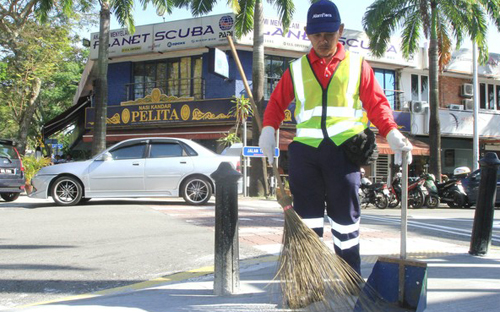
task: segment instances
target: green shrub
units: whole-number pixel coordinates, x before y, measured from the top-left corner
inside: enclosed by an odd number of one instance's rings
[[[23,165],[25,169],[25,173],[26,183],[30,184],[31,180],[36,173],[42,168],[46,166],[50,165],[51,161],[50,158],[44,157],[42,157],[38,159],[34,156],[24,156],[23,158],[22,156]]]

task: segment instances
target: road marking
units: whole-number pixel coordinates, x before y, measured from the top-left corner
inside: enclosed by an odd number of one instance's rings
[[[14,307],[15,309],[19,309],[48,304],[85,299],[108,295],[113,295],[127,293],[139,290],[158,286],[169,283],[180,282],[186,280],[208,275],[214,273],[214,266],[206,266],[200,268],[164,276],[154,279],[129,285],[107,289],[90,293],[67,297],[41,302]],[[271,255],[269,256],[265,256],[246,259],[240,261],[240,270],[244,270],[247,267],[257,264],[262,264],[279,260],[277,255]]]
[[[437,225],[430,225],[425,223],[409,220],[408,221],[408,226],[410,226],[448,233],[448,234],[452,234],[456,235],[463,236],[470,238],[471,232],[467,230],[450,227]],[[375,220],[383,222],[400,224],[401,222],[399,218],[389,217],[378,217],[364,214],[363,218]],[[492,235],[492,241],[496,242],[500,242],[500,236],[496,235]]]

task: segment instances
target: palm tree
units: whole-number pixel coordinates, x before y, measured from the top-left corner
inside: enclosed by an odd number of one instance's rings
[[[437,177],[441,177],[441,147],[440,124],[438,110],[439,106],[439,74],[450,59],[452,38],[456,41],[457,48],[463,42],[464,38],[469,37],[477,44],[480,52],[479,61],[484,62],[488,59],[487,38],[487,20],[489,16],[494,22],[496,26],[500,31],[500,0],[479,0],[475,1],[467,0],[377,0],[369,6],[363,18],[363,27],[370,41],[370,49],[375,56],[382,56],[386,50],[391,34],[398,29],[402,29],[402,40],[401,47],[404,56],[408,58],[418,50],[422,33],[429,41],[429,85],[430,113],[429,128],[430,150],[430,172]]]
[[[110,20],[112,10],[122,27],[126,27],[129,33],[133,34],[135,30],[134,20],[132,14],[134,7],[134,0],[99,0],[100,9],[99,45],[97,66],[98,68],[98,75],[95,84],[95,111],[94,136],[92,144],[92,156],[98,153],[106,148],[106,131],[107,109],[108,87],[107,77],[108,67]],[[173,0],[139,0],[144,10],[150,3],[155,6],[159,15],[163,15],[166,12],[171,13],[173,6]]]
[[[253,112],[259,114],[262,119],[264,95],[264,74],[265,70],[264,63],[264,27],[263,4],[262,0],[227,0],[228,7],[231,7],[236,14],[236,21],[235,25],[237,38],[247,34],[253,30],[253,54],[252,77],[252,93],[258,112]],[[250,173],[250,196],[259,196],[263,195],[266,189],[265,174],[261,174],[266,170],[265,162],[257,158],[251,158],[251,165],[252,169]],[[176,4],[180,7],[185,7],[190,8],[193,16],[199,16],[211,12],[218,0],[176,0]],[[286,32],[290,24],[295,7],[292,0],[267,0],[276,7],[285,32]],[[260,132],[254,117],[252,124],[252,145],[257,146]]]

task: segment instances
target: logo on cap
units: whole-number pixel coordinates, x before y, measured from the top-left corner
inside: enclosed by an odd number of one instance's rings
[[[315,14],[311,17],[314,19],[317,18],[332,17],[332,14],[324,13],[320,13],[322,14]]]

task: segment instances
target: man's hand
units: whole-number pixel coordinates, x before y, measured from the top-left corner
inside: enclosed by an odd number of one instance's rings
[[[270,165],[271,163],[272,166],[274,159],[274,153],[276,145],[275,130],[272,126],[267,126],[262,129],[261,134],[259,138],[259,146],[262,150],[264,154],[267,158]]]
[[[386,138],[391,148],[395,154],[395,165],[402,165],[402,151],[408,151],[407,156],[407,161],[410,165],[412,161],[412,156],[411,152],[413,148],[412,144],[409,141],[399,130],[393,129],[387,134]]]

